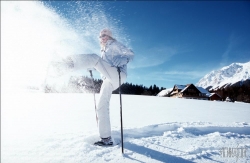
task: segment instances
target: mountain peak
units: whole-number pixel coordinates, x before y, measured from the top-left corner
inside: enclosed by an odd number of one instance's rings
[[[214,70],[207,74],[202,78],[199,81],[196,85],[200,87],[213,89],[224,88],[231,85],[236,83],[240,81],[244,81],[250,79],[250,60],[249,62],[243,63],[233,63],[228,66],[223,67],[219,70]]]

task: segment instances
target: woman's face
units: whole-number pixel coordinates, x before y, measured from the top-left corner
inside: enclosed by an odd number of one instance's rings
[[[110,36],[104,34],[99,37],[100,38],[100,42],[104,44],[108,41],[109,37]]]

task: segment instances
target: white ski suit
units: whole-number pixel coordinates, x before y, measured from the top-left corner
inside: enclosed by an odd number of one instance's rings
[[[127,63],[133,59],[134,55],[133,51],[132,51],[120,43],[115,40],[108,40],[104,49],[101,54],[101,57],[95,54],[88,54],[76,55],[70,58],[73,60],[75,70],[90,68],[93,68],[100,72],[102,77],[103,81],[100,92],[100,97],[97,104],[97,111],[96,109],[98,119],[98,123],[99,133],[101,138],[106,138],[111,136],[111,130],[109,110],[109,104],[113,90],[117,89],[119,86],[119,77],[117,67],[120,67],[121,73],[121,83],[125,82],[127,75]]]

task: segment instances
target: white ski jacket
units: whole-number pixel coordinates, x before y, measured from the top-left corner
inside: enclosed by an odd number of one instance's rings
[[[115,63],[115,59],[119,58],[124,60],[125,57],[127,60],[124,65],[118,66],[121,67],[121,72],[124,72],[127,76],[127,63],[133,59],[134,55],[133,51],[129,49],[125,46],[119,42],[115,40],[108,40],[104,49],[102,50],[101,51],[101,55],[102,59],[108,63],[112,66],[114,67],[117,66],[113,63]]]

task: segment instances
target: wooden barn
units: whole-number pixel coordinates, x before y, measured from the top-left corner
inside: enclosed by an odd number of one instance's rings
[[[221,101],[222,99],[222,97],[216,93],[211,93],[209,97],[209,100],[214,101]]]

